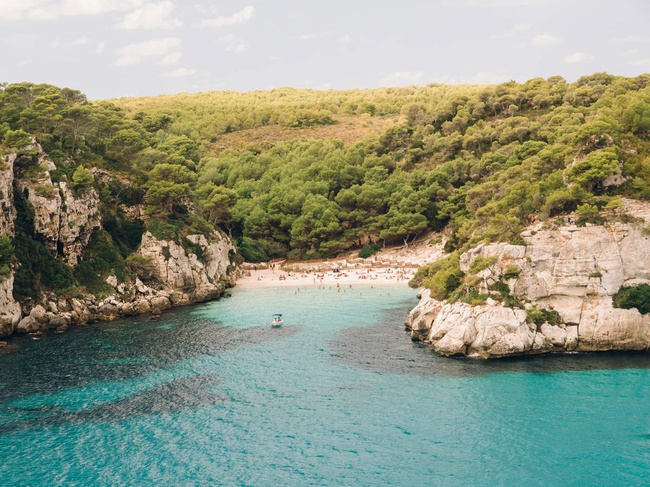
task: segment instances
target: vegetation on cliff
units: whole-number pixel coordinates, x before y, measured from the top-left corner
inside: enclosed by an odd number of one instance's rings
[[[249,93],[220,92],[89,102],[77,91],[27,83],[6,86],[0,95],[0,137],[6,148],[23,148],[33,135],[58,166],[51,177],[69,183],[77,192],[94,186],[102,200],[103,229],[94,238],[115,249],[121,270],[132,272],[126,264],[146,227],[155,235],[187,244],[183,236],[220,227],[232,235],[246,259],[256,261],[283,256],[297,258],[326,257],[367,244],[400,243],[406,244],[429,229],[447,229],[450,236],[445,250],[453,252],[484,241],[516,241],[532,213],[546,218],[575,210],[582,222],[597,221],[603,209],[616,204],[617,195],[650,200],[650,75],[627,79],[599,72],[568,84],[561,76],[493,86],[430,86],[393,89],[326,91],[284,89]],[[453,257],[443,268],[422,270],[429,286],[450,294],[463,283]],[[126,216],[125,209],[143,205],[146,223]],[[22,176],[38,179],[38,164]]]

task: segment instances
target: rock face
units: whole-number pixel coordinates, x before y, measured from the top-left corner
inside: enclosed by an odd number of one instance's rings
[[[14,232],[14,221],[16,214],[13,199],[14,169],[14,164],[17,154],[11,154],[0,158],[0,235],[6,234],[12,236]]]
[[[508,308],[491,300],[485,305],[473,307],[459,302],[453,304],[433,300],[428,291],[423,291],[421,302],[410,314],[406,324],[413,337],[430,343],[436,351],[446,355],[465,355],[484,358],[553,352],[622,350],[644,350],[650,348],[650,315],[642,315],[635,309],[613,308],[612,298],[622,287],[650,283],[650,237],[644,230],[648,223],[617,223],[605,226],[571,227],[522,233],[526,245],[491,244],[481,245],[463,254],[460,261],[461,270],[467,273],[472,262],[479,257],[493,263],[478,273],[483,291],[498,281],[506,282],[512,293],[530,306],[554,310],[559,314],[560,323],[555,325],[527,323],[525,310]]]
[[[78,192],[72,191],[66,182],[52,183],[50,172],[57,168],[52,161],[48,159],[36,143],[34,146],[39,154],[39,164],[44,170],[38,179],[20,180],[19,185],[19,190],[26,191],[28,200],[34,208],[34,225],[36,233],[40,235],[55,254],[59,254],[70,266],[76,265],[83,250],[88,243],[94,229],[100,227],[99,197],[94,188]]]
[[[203,235],[192,235],[186,238],[200,248],[201,259],[194,253],[187,253],[184,248],[173,241],[161,241],[155,238],[150,232],[146,232],[143,236],[139,252],[144,257],[151,260],[158,282],[163,283],[163,290],[172,304],[184,304],[212,299],[222,294],[228,281],[232,279],[228,274],[230,262],[229,257],[229,251],[235,252],[235,248],[225,235],[215,233],[211,236],[211,242]],[[152,302],[152,307],[157,308],[166,304]],[[140,293],[147,294],[147,290]]]
[[[146,264],[145,273],[139,278],[128,277],[123,283],[113,274],[104,279],[113,291],[102,300],[90,294],[68,298],[51,292],[21,305],[13,297],[14,275],[0,282],[0,338],[16,333],[33,333],[51,329],[63,331],[71,324],[83,324],[94,321],[107,320],[149,312],[157,312],[171,307],[218,298],[228,286],[233,285],[239,269],[230,261],[236,250],[229,239],[221,231],[207,235],[189,235],[184,247],[173,241],[158,241],[151,233],[145,232],[138,252]],[[73,267],[77,264],[95,229],[101,226],[100,197],[93,188],[77,192],[64,182],[53,182],[50,174],[57,168],[36,142],[24,149],[23,155],[12,154],[0,158],[0,235],[14,235],[16,214],[14,202],[14,188],[25,194],[33,209],[34,231],[37,237],[50,248],[54,256]]]
[[[16,213],[13,201],[14,165],[17,155],[12,154],[0,158],[0,235],[14,236],[14,222]],[[15,301],[13,295],[13,287],[14,279],[12,274],[10,277],[4,280],[0,281],[0,338],[8,336],[12,334],[21,317],[21,309],[20,304]]]
[[[14,331],[16,326],[20,320],[21,316],[21,309],[20,304],[15,301],[13,297],[13,284],[14,280],[13,275],[0,283],[0,337],[5,337],[11,335]]]

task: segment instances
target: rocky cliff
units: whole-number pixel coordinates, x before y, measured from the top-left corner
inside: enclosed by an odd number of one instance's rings
[[[52,329],[63,330],[71,324],[83,324],[98,320],[108,320],[140,313],[157,312],[171,307],[218,298],[228,286],[233,285],[238,269],[234,260],[236,249],[226,235],[220,232],[189,235],[180,239],[188,245],[182,245],[174,240],[158,239],[148,231],[143,234],[136,253],[133,268],[127,272],[107,271],[101,292],[90,293],[82,287],[74,286],[68,290],[42,288],[37,296],[19,300],[15,298],[14,277],[21,264],[15,261],[11,264],[12,272],[8,277],[0,280],[0,338],[15,333],[32,333]],[[5,155],[0,162],[0,235],[14,236],[16,230],[15,223],[18,214],[13,196],[15,191],[25,199],[30,222],[31,238],[38,241],[53,260],[58,260],[72,277],[77,266],[83,263],[84,254],[94,233],[102,228],[101,198],[94,188],[73,189],[67,181],[53,181],[52,174],[57,168],[36,143],[24,149],[26,153]]]
[[[459,301],[452,303],[433,299],[428,290],[423,291],[420,303],[409,315],[406,325],[414,338],[430,343],[435,350],[445,355],[463,355],[486,358],[554,352],[577,352],[619,350],[647,350],[650,346],[650,314],[642,315],[636,308],[622,309],[614,307],[612,297],[623,288],[650,283],[650,237],[648,230],[650,206],[637,205],[635,221],[615,221],[607,224],[578,227],[573,225],[544,229],[542,225],[522,234],[526,245],[484,244],[462,254],[460,261],[461,270],[467,275],[471,275],[470,267],[477,258],[488,265],[473,276],[480,291],[488,293],[498,283],[507,284],[511,294],[520,301],[521,306],[507,307],[496,299],[488,298],[485,304],[475,306]],[[556,319],[532,320],[530,310],[550,311],[544,316]]]

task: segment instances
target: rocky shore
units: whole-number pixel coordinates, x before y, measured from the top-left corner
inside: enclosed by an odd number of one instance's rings
[[[647,350],[650,346],[650,314],[642,315],[636,308],[622,309],[614,307],[612,298],[621,288],[650,283],[650,237],[648,229],[650,206],[628,201],[634,207],[633,217],[605,224],[580,227],[574,225],[546,228],[541,224],[523,233],[525,245],[483,244],[462,254],[460,261],[461,270],[468,276],[472,262],[479,258],[490,265],[475,274],[480,290],[486,292],[497,283],[505,283],[512,294],[522,303],[521,307],[508,307],[494,299],[488,299],[485,304],[475,306],[459,301],[452,303],[433,299],[428,290],[423,291],[421,301],[406,320],[406,326],[414,339],[426,342],[443,355],[488,358],[555,352],[583,352],[621,350]],[[532,308],[546,310],[558,317],[555,321],[533,322],[525,311]]]
[[[64,293],[44,292],[36,299],[29,299],[19,303],[14,297],[14,265],[9,276],[0,281],[0,339],[16,333],[39,333],[49,329],[63,331],[69,326],[104,320],[111,320],[143,313],[157,313],[168,308],[217,298],[235,282],[240,270],[234,261],[236,249],[228,237],[220,232],[190,235],[184,238],[192,245],[187,249],[172,240],[160,240],[148,231],[143,234],[137,253],[141,257],[142,271],[135,279],[120,280],[115,274],[105,277],[107,292],[96,295],[78,290]],[[83,191],[73,191],[65,181],[53,182],[51,175],[56,166],[36,143],[26,148],[31,154],[23,157],[16,154],[5,155],[0,162],[0,235],[14,236],[17,213],[14,200],[14,189],[24,195],[32,212],[34,237],[45,244],[57,258],[73,268],[77,265],[94,231],[102,224],[99,195],[93,187]],[[37,157],[37,176],[18,177],[16,173],[27,165],[32,165]],[[137,217],[143,212],[135,212]]]

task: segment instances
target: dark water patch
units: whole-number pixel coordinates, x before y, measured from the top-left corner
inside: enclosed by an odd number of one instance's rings
[[[380,373],[455,377],[474,376],[495,373],[520,373],[547,374],[575,371],[626,369],[650,369],[650,354],[646,352],[608,352],[527,356],[488,360],[442,357],[424,344],[412,341],[402,325],[405,316],[404,309],[397,308],[386,312],[386,319],[380,324],[375,326],[347,328],[338,333],[336,337],[329,342],[328,348],[334,360],[340,360],[347,364]]]
[[[289,326],[278,329],[267,327],[241,328],[224,327],[211,318],[194,317],[184,310],[165,314],[162,319],[155,321],[131,319],[76,328],[68,333],[47,335],[40,341],[24,340],[15,352],[0,356],[0,403],[34,394],[48,394],[66,389],[78,388],[102,381],[125,381],[140,378],[159,370],[172,367],[178,362],[205,355],[213,355],[239,347],[289,336],[299,331],[299,327]]]
[[[216,375],[207,375],[180,379],[147,389],[134,395],[118,400],[81,409],[77,411],[71,411],[57,405],[44,405],[32,407],[22,407],[8,406],[0,407],[4,421],[0,419],[0,435],[33,428],[62,426],[68,424],[92,422],[110,422],[121,421],[132,417],[153,414],[170,414],[222,402],[226,399],[224,395],[211,389],[218,384],[220,378]]]

